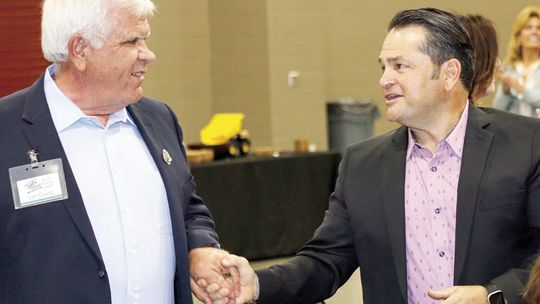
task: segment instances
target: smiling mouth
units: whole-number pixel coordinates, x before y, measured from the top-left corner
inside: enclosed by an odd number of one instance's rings
[[[143,71],[139,71],[141,72],[137,72],[131,73],[131,76],[138,77],[136,78],[144,79],[144,76],[145,72]]]
[[[404,95],[394,94],[385,94],[384,96],[386,101],[391,101],[397,98],[399,98],[403,96]]]

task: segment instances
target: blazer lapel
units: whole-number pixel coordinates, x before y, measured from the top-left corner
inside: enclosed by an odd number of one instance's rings
[[[456,223],[456,232],[454,276],[454,283],[459,283],[459,279],[462,273],[469,244],[472,225],[477,202],[478,189],[488,154],[492,141],[492,133],[484,129],[489,123],[489,118],[487,114],[470,104],[469,117],[465,138],[460,175],[458,187]]]
[[[129,113],[133,119],[151,154],[161,174],[163,174],[162,170],[162,166],[160,164],[161,160],[160,159],[163,147],[158,140],[159,133],[155,131],[152,122],[150,118],[146,117],[144,110],[137,108],[141,105],[137,104],[126,107]]]
[[[43,161],[58,158],[62,159],[68,194],[68,198],[63,204],[67,210],[79,232],[88,245],[93,255],[101,266],[103,262],[96,239],[79,190],[66,155],[55,127],[47,104],[44,92],[44,75],[37,82],[30,87],[24,103],[24,108],[22,114],[22,129],[29,143],[29,148],[36,149],[39,151],[39,160]]]
[[[407,127],[402,127],[396,130],[388,149],[384,149],[383,156],[383,175],[382,185],[388,190],[383,193],[383,200],[390,239],[392,247],[393,257],[394,264],[403,298],[407,298],[406,260],[405,229],[404,189],[405,169],[405,161],[407,145]]]
[[[177,227],[182,226],[183,220],[183,214],[181,208],[177,207],[181,205],[179,203],[173,200],[174,196],[170,194],[180,190],[175,182],[176,179],[170,174],[176,173],[166,164],[164,150],[167,145],[161,139],[159,130],[157,130],[152,122],[152,118],[147,115],[146,111],[151,109],[142,109],[141,101],[138,103],[127,107],[127,109],[134,121],[145,142],[148,149],[160,173],[166,190],[169,203],[169,208],[171,215],[171,222]],[[178,229],[173,229],[175,237]]]

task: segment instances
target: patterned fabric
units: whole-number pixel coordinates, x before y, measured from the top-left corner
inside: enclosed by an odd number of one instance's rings
[[[457,192],[468,112],[468,102],[459,121],[445,140],[438,143],[433,154],[426,148],[415,142],[414,135],[409,128],[409,139],[406,163],[405,194],[407,272],[408,297],[409,303],[437,303],[441,302],[429,298],[427,291],[431,289],[442,289],[453,286],[454,274],[456,209]]]

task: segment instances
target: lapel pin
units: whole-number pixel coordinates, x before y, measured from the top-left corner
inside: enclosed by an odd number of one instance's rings
[[[172,163],[172,159],[169,153],[166,149],[163,149],[162,151],[162,155],[164,162],[168,165],[170,165]]]

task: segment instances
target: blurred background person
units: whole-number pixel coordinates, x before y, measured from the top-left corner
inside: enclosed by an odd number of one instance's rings
[[[504,71],[500,76],[500,84],[493,102],[493,107],[504,110],[523,115],[536,117],[535,109],[540,107],[540,7],[536,6],[527,6],[519,13],[513,26],[512,34],[504,64],[505,64]]]
[[[468,32],[470,36],[472,47],[474,62],[474,67],[475,75],[473,81],[473,88],[470,93],[470,97],[473,103],[477,104],[479,99],[495,92],[495,73],[500,64],[498,49],[498,41],[496,28],[494,22],[478,14],[467,14],[458,16]]]
[[[535,304],[540,303],[540,258],[538,258],[535,263],[530,273],[529,280],[526,286],[525,286],[523,298],[527,304]]]

